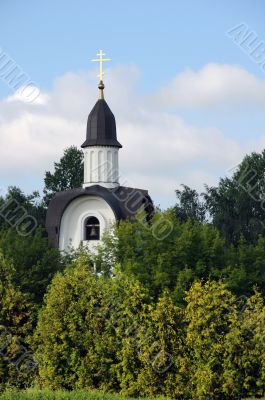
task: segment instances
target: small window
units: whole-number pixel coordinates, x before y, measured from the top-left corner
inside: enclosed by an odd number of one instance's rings
[[[96,217],[90,216],[92,217],[89,217],[85,220],[84,239],[85,240],[89,241],[94,240],[99,240],[100,238],[100,225],[99,221]]]

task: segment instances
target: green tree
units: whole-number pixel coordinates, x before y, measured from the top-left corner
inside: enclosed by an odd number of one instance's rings
[[[234,398],[257,397],[263,397],[265,392],[265,333],[264,329],[265,325],[265,312],[264,299],[259,292],[255,292],[250,298],[240,297],[232,304],[236,307],[236,312],[233,316],[233,322],[226,338],[224,346],[225,350],[223,363],[224,373],[223,392],[228,396]]]
[[[182,185],[182,190],[179,189],[175,191],[177,198],[177,202],[174,208],[177,216],[181,222],[185,222],[190,219],[193,221],[204,222],[206,218],[206,209],[204,201],[200,197],[196,190],[192,189],[186,185]]]
[[[230,178],[226,177],[221,179],[217,187],[207,187],[205,195],[206,205],[207,209],[212,217],[212,222],[221,232],[227,243],[232,243],[237,244],[242,234],[249,244],[256,242],[260,234],[264,235],[265,231],[265,209],[264,205],[265,187],[265,149],[261,154],[253,153],[246,156]]]
[[[91,315],[95,312],[95,307],[100,301],[102,294],[97,283],[96,277],[83,265],[76,265],[76,267],[67,269],[64,275],[60,273],[56,274],[45,298],[43,310],[40,313],[36,332],[35,341],[38,345],[36,353],[36,357],[39,363],[39,375],[41,384],[46,387],[57,388],[65,388],[69,389],[74,388],[78,379],[78,370],[84,368],[83,364],[88,352],[93,348],[93,337],[92,333],[96,327],[93,323]],[[88,387],[92,384],[90,376],[88,374],[86,383]]]
[[[63,263],[58,249],[51,247],[47,238],[42,236],[42,228],[37,228],[33,235],[21,236],[12,229],[6,230],[2,230],[0,233],[0,250],[4,256],[11,260],[14,268],[13,269],[11,278],[13,283],[21,289],[23,293],[28,293],[34,303],[41,304],[46,289],[52,278],[55,273],[63,269]]]
[[[225,251],[225,264],[221,271],[219,276],[224,278],[230,290],[239,296],[244,294],[248,296],[253,293],[253,287],[256,286],[265,294],[265,238],[260,235],[255,244],[248,244],[245,238],[241,237],[238,244],[236,246],[232,245]]]
[[[123,341],[122,351],[123,359],[123,378],[125,377],[130,366],[133,370],[129,379],[123,379],[121,380],[122,393],[137,396],[150,396],[163,395],[175,398],[183,398],[186,390],[187,378],[185,374],[186,361],[184,355],[184,348],[183,311],[174,305],[169,293],[165,292],[158,300],[157,304],[148,306],[142,315],[137,327],[134,337]]]
[[[22,293],[19,288],[13,285],[12,280],[12,276],[14,268],[12,264],[0,252],[0,391],[8,387],[12,386],[20,388],[24,388],[32,383],[36,370],[36,365],[29,347],[30,337],[32,333],[33,319],[33,308],[27,295]]]
[[[136,277],[149,291],[156,300],[164,289],[168,289],[172,294],[176,303],[183,304],[184,294],[197,279],[209,279],[216,280],[223,279],[229,289],[236,295],[251,295],[253,291],[253,286],[257,286],[261,292],[265,294],[265,237],[259,236],[254,244],[250,243],[242,236],[237,244],[226,245],[218,229],[210,224],[197,222],[191,220],[181,223],[172,209],[164,212],[157,212],[152,221],[148,224],[140,217],[133,221],[121,221],[104,239],[96,260],[97,271],[109,277],[114,266],[119,264],[121,269],[126,275]],[[160,228],[165,222],[170,228],[165,236],[159,238]]]
[[[46,215],[45,205],[38,192],[36,191],[29,195],[26,195],[19,187],[11,186],[4,197],[0,197],[0,205],[1,209],[0,222],[0,229],[9,229],[11,226],[15,230],[21,231],[23,227],[20,225],[19,220],[25,215],[30,216],[32,220],[33,227],[29,227],[27,233],[38,224],[44,228],[45,222],[45,213]]]
[[[76,146],[71,146],[65,150],[63,156],[60,161],[54,163],[54,173],[46,172],[44,180],[45,185],[44,192],[45,196],[44,198],[46,203],[50,202],[49,201],[56,192],[58,192],[69,189],[78,188],[82,186],[83,180],[83,152],[75,147]]]
[[[217,229],[207,224],[194,223],[190,220],[184,223],[180,223],[173,210],[168,210],[164,212],[157,212],[151,223],[147,223],[140,217],[134,221],[121,221],[114,231],[105,237],[103,246],[96,261],[98,271],[110,272],[115,264],[119,264],[125,274],[134,276],[150,290],[151,294],[157,297],[166,289],[174,291],[176,300],[183,301],[183,294],[195,278],[201,278],[209,276],[224,266],[224,243]]]
[[[222,282],[212,282],[208,281],[203,284],[200,282],[195,282],[187,294],[186,298],[187,306],[185,310],[186,330],[186,345],[189,350],[188,359],[187,358],[188,366],[187,372],[189,377],[189,391],[192,397],[203,400],[234,398],[228,395],[227,398],[221,389],[224,382],[224,368],[223,364],[226,350],[225,347],[227,335],[230,331],[232,321],[234,296],[226,288]]]
[[[65,388],[69,389],[86,387],[113,390],[119,391],[119,380],[116,366],[119,362],[119,354],[124,336],[130,335],[131,323],[135,321],[135,316],[145,300],[146,295],[137,282],[129,280],[126,276],[118,274],[113,278],[98,277],[93,271],[93,264],[87,255],[82,255],[72,266],[67,268],[64,274],[56,274],[46,296],[44,306],[40,314],[35,339],[37,346],[36,357],[39,362],[40,384],[53,388]]]

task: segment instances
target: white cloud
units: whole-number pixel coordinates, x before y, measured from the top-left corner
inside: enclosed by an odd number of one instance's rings
[[[199,127],[186,121],[176,114],[167,113],[162,106],[172,104],[185,107],[204,106],[223,102],[227,99],[240,102],[254,100],[258,103],[264,101],[265,84],[239,67],[210,64],[197,73],[186,71],[175,78],[170,86],[151,96],[146,96],[136,90],[136,83],[141,73],[134,67],[118,67],[106,72],[106,99],[115,115],[118,129],[118,139],[124,146],[120,153],[120,166],[123,183],[124,179],[131,185],[148,189],[155,200],[167,205],[174,203],[174,191],[182,182],[202,190],[204,183],[214,184],[218,176],[223,174],[230,167],[236,164],[250,147],[259,149],[265,142],[265,136],[259,138],[257,143],[244,146],[214,127]],[[34,104],[28,104],[20,101],[14,95],[0,101],[0,186],[10,184],[32,189],[41,187],[45,170],[51,170],[54,162],[60,158],[64,149],[71,145],[80,146],[85,138],[87,116],[97,99],[96,71],[69,73],[57,79],[51,92],[41,92],[39,101]]]
[[[23,98],[23,93],[27,88],[23,86],[21,88],[13,94],[9,96],[4,100],[7,102],[16,102],[29,103],[29,101],[25,95]],[[33,97],[33,99],[31,103],[33,105],[42,105],[47,104],[47,103],[49,99],[49,95],[46,93],[40,93],[39,89],[35,87],[34,88],[35,92],[36,91],[35,97]]]
[[[172,107],[205,107],[207,108],[220,105],[225,105],[231,107],[237,107],[243,104],[255,106],[265,106],[265,81],[257,78],[239,66],[224,64],[216,64],[212,63],[205,66],[197,72],[187,69],[178,75],[169,83],[167,87],[161,89],[156,98],[156,102]]]

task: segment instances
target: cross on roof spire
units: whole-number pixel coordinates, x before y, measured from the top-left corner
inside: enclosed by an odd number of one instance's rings
[[[103,62],[106,62],[112,60],[109,58],[104,58],[103,56],[107,55],[101,51],[103,50],[100,50],[98,54],[96,55],[100,57],[97,59],[92,59],[93,62],[99,62],[99,75],[98,75],[100,80],[99,85],[100,95],[100,99],[104,99],[103,90],[104,89],[103,78],[104,74],[103,69]]]

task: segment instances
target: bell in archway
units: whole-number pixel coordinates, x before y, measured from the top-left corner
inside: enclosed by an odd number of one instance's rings
[[[95,226],[93,225],[91,229],[90,236],[92,237],[96,237],[97,236],[97,232]]]

